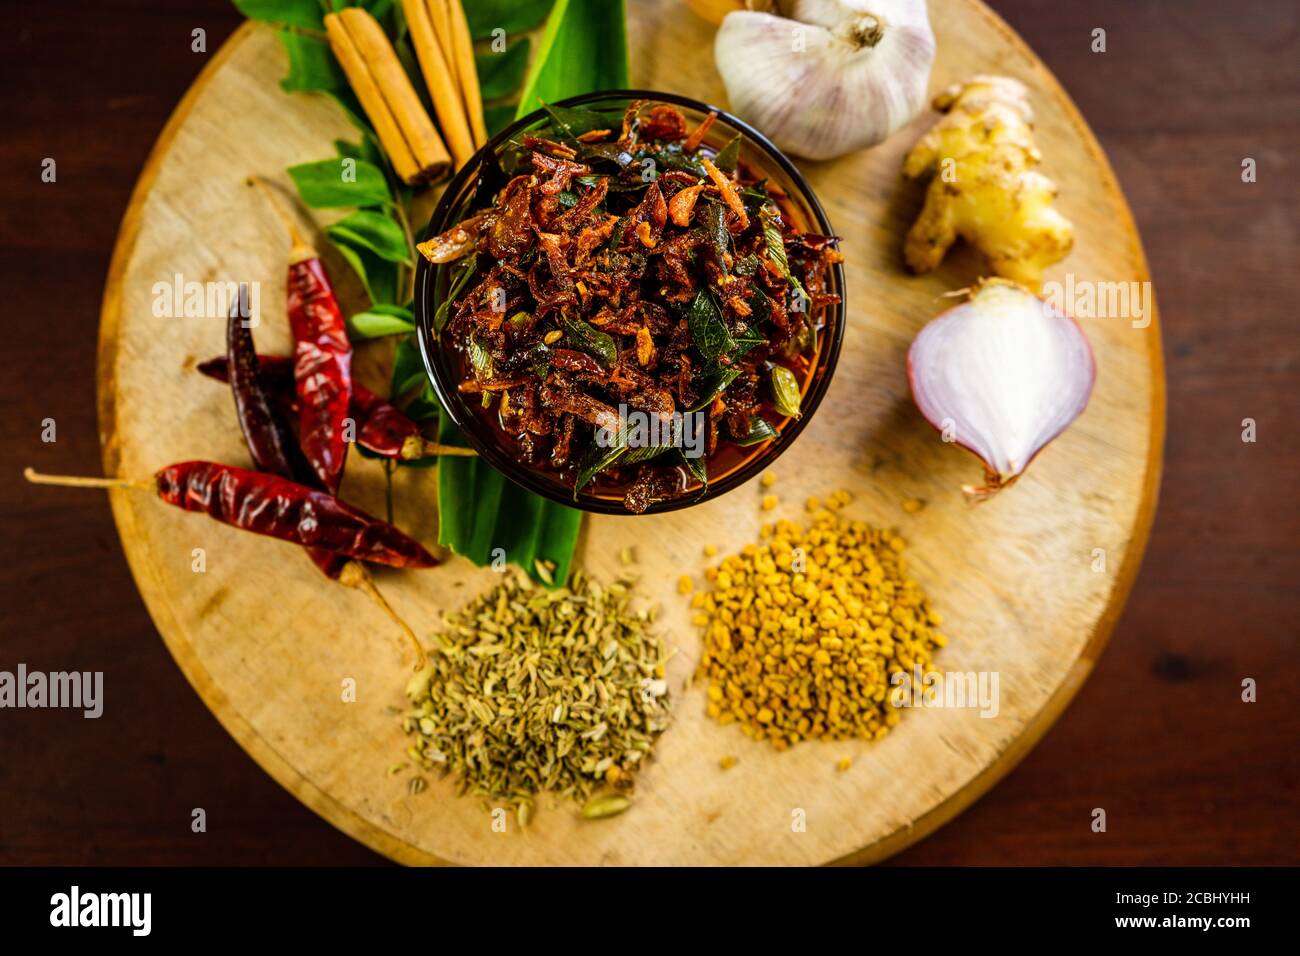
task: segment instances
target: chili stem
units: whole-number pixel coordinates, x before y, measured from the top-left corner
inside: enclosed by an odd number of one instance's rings
[[[396,215],[405,235],[408,251],[413,263],[409,268],[409,285],[411,296],[414,296],[415,264],[418,260],[412,231],[404,203],[399,198],[394,204]],[[406,288],[406,284],[402,283],[402,288]]]
[[[344,567],[338,579],[345,586],[354,587],[370,596],[402,631],[415,649],[416,659],[414,670],[419,670],[425,665],[426,657],[424,650],[413,630],[407,624],[394,610],[375,585],[364,565],[355,560],[351,560]]]
[[[389,458],[384,458],[383,464],[386,480],[385,496],[387,521],[390,525],[394,523],[393,486],[393,471],[394,465],[393,460]]]
[[[292,247],[290,254],[291,263],[307,259],[318,258],[318,254],[312,245],[305,239],[291,216],[274,194],[269,185],[262,177],[254,175],[248,178],[247,182],[258,189],[288,232],[291,239]]]
[[[24,469],[24,476],[27,481],[36,484],[69,487],[98,488],[131,488],[143,490],[153,490],[154,484],[152,480],[146,481],[121,478],[111,478],[44,474],[36,471],[29,466]]]
[[[428,440],[420,436],[412,435],[404,440],[400,455],[402,460],[410,460],[441,455],[471,457],[478,453],[473,449],[461,446],[447,445]]]

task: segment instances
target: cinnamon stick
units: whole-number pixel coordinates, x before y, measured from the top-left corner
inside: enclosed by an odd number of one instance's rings
[[[409,28],[412,42],[443,134],[449,146],[457,169],[472,159],[477,147],[458,81],[438,35],[436,26],[426,0],[402,0],[402,5]]]
[[[465,108],[476,143],[480,147],[488,142],[472,39],[461,0],[426,0],[432,5],[439,5],[445,10],[449,26],[448,42],[451,50],[451,61],[458,79]]]
[[[337,13],[327,14],[324,19],[330,45],[400,177],[409,184],[438,179],[446,173],[450,165],[450,155],[422,104],[381,26],[364,8],[348,7]]]

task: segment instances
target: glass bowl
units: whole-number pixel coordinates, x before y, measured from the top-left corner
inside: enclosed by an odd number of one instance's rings
[[[455,263],[433,265],[420,255],[417,268],[414,303],[419,343],[425,369],[442,408],[464,435],[470,447],[517,485],[555,502],[589,512],[628,515],[620,494],[589,485],[577,495],[555,474],[515,460],[503,446],[496,430],[468,405],[478,397],[459,392],[458,360],[447,353],[434,326],[434,315],[447,296]],[[801,230],[830,236],[835,234],[819,201],[792,162],[760,132],[725,111],[702,102],[674,94],[642,90],[615,90],[582,95],[553,104],[558,108],[584,108],[611,112],[611,128],[618,129],[626,106],[635,99],[670,104],[682,112],[692,129],[712,110],[718,115],[704,142],[718,149],[740,132],[742,161],[786,195],[781,204]],[[837,363],[844,335],[845,279],[842,263],[831,268],[826,291],[839,295],[840,303],[824,307],[818,352],[802,390],[801,417],[776,424],[777,436],[749,449],[719,475],[710,474],[707,489],[653,502],[642,514],[661,513],[695,505],[728,493],[767,469],[790,446],[816,413]],[[490,170],[499,169],[496,159],[510,139],[547,123],[549,116],[540,109],[499,132],[459,172],[446,189],[425,231],[425,240],[440,234],[466,218],[472,208],[485,206],[503,182],[491,182]]]

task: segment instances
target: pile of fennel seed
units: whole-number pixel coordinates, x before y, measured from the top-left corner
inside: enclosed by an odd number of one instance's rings
[[[585,802],[596,788],[631,789],[634,774],[671,718],[663,643],[648,630],[655,613],[629,610],[632,579],[624,576],[605,586],[576,570],[568,586],[547,591],[512,569],[500,584],[459,611],[444,616],[444,629],[433,638],[427,666],[412,678],[405,691],[412,707],[402,717],[403,730],[414,738],[407,753],[419,768],[455,775],[460,793],[514,805],[522,823],[531,817],[535,796],[543,791]]]

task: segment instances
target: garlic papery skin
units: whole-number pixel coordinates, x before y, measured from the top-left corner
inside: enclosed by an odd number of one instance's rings
[[[715,61],[727,91],[732,111],[764,133],[785,151],[810,159],[828,159],[879,143],[917,115],[923,107],[936,48],[924,0],[788,0],[780,6],[789,16],[743,10],[726,15],[715,39]]]
[[[687,0],[687,4],[696,15],[714,25],[719,25],[727,14],[747,8],[742,0]]]
[[[986,280],[969,299],[928,323],[912,342],[907,361],[909,382],[916,406],[941,435],[978,455],[986,464],[986,485],[964,488],[967,494],[980,500],[1015,482],[1042,448],[1062,432],[1086,408],[1095,380],[1095,361],[1089,344],[1078,322],[1017,284],[1002,280]]]

